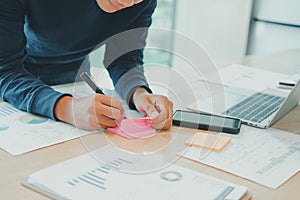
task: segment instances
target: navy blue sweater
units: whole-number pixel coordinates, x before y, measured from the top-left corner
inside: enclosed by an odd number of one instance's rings
[[[101,44],[106,44],[106,51],[104,63],[109,72],[118,93],[128,102],[135,88],[139,86],[148,87],[143,71],[143,50],[147,32],[143,29],[124,35],[120,38],[108,39],[112,36],[130,29],[150,26],[152,14],[156,6],[156,0],[145,0],[141,3],[112,14],[106,13],[99,8],[95,0],[0,0],[0,93],[2,99],[25,111],[42,115],[55,119],[54,108],[58,99],[65,95],[53,90],[49,85],[66,83],[74,81],[80,67],[85,71],[89,67],[88,62],[83,62],[91,51]]]

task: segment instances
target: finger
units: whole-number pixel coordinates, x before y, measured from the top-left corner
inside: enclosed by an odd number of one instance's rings
[[[131,6],[135,3],[134,0],[117,0],[126,7],[130,7]]]
[[[117,0],[109,0],[116,8],[117,9],[119,10],[126,7],[124,4]]]
[[[159,116],[159,112],[156,110],[155,106],[151,105],[148,105],[145,111],[147,114],[147,116],[151,118],[152,120],[157,118]]]
[[[96,94],[95,101],[97,102],[101,102],[101,103],[106,105],[110,107],[116,108],[116,109],[120,110],[121,113],[124,114],[125,110],[123,106],[122,101],[118,99],[109,97],[109,96],[98,94]]]
[[[111,13],[116,12],[118,9],[108,0],[96,0],[98,5],[99,5],[100,8],[106,12]]]
[[[167,123],[168,125],[169,120],[170,122],[169,118],[165,117],[168,115],[162,115],[161,113],[161,117],[160,115],[159,120],[154,121],[153,119],[151,122],[151,126],[154,128],[159,129],[164,128]]]
[[[152,119],[153,123],[156,124],[161,123],[162,121],[167,119],[168,117],[169,119],[169,100],[165,97],[161,97],[159,102],[157,103],[155,103],[155,110],[159,113],[157,117],[153,118]]]
[[[103,115],[99,115],[101,116],[97,116],[97,124],[98,124],[103,128],[111,127],[115,127],[117,124],[116,120],[114,120]]]
[[[102,115],[100,116],[99,116],[92,118],[89,120],[88,121],[85,125],[84,127],[83,125],[83,129],[88,130],[98,130],[103,128],[112,127],[116,126],[118,124],[112,120],[111,119],[106,117]]]
[[[153,124],[157,124],[160,123],[168,118],[168,113],[167,115],[166,111],[162,111],[156,116],[158,117],[152,118],[151,117],[151,121]]]
[[[171,127],[173,120],[173,103],[171,102],[169,102],[169,107],[168,111],[169,111],[168,117],[164,126],[163,129],[169,129]]]
[[[168,117],[163,119],[163,120],[156,123],[152,121],[151,126],[156,129],[169,129],[172,123],[173,117],[173,103],[171,102],[169,102],[167,109]]]
[[[122,117],[123,119],[123,115],[120,110],[113,107],[108,106],[100,103],[97,103],[95,106],[96,111],[96,115],[98,116],[103,115],[111,119],[112,119],[119,121]]]

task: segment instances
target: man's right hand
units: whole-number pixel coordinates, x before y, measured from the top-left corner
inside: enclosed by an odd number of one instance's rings
[[[116,126],[123,118],[125,111],[122,104],[122,101],[111,97],[100,94],[93,95],[81,98],[76,98],[68,96],[65,96],[58,100],[55,107],[55,115],[57,119],[73,125],[81,129],[90,130],[95,130],[103,128],[112,127]]]

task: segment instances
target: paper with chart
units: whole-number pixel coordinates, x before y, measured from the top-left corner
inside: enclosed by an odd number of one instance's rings
[[[30,114],[26,112],[21,111],[15,108],[11,105],[5,102],[0,102],[0,147],[13,155],[19,155],[28,152],[55,144],[63,142],[85,135],[90,134],[95,132],[83,131],[72,126],[61,122],[56,122],[50,119],[35,115]],[[76,92],[73,87],[62,87],[61,90],[67,93],[80,95],[84,96],[92,93],[92,91],[82,87],[78,87]]]
[[[259,129],[245,126],[240,136],[238,137],[233,137],[231,143],[221,152],[217,153],[211,152],[205,157],[200,155],[206,155],[205,150],[199,151],[199,149],[193,147],[188,150],[189,151],[178,153],[185,157],[220,169],[242,177],[253,181],[274,189],[277,188],[300,170],[300,136],[298,135],[274,129]]]
[[[221,68],[218,72],[218,74],[211,74],[207,76],[205,81],[212,82],[214,82],[216,76],[220,76],[222,79],[224,85],[229,86],[236,87],[245,88],[257,91],[261,91],[268,88],[276,88],[278,84],[278,81],[287,77],[287,75],[279,73],[264,70],[257,68],[250,67],[242,65],[235,64],[227,67]]]
[[[128,171],[124,169],[134,169],[133,165],[138,168],[142,168],[151,164],[151,162],[143,162],[144,156],[137,154],[128,154],[111,145],[107,145],[90,153],[71,159],[40,171],[30,176],[23,184],[29,187],[51,196],[56,199],[68,199],[79,200],[87,198],[91,200],[106,199],[138,200],[143,199],[170,199],[174,200],[179,199],[208,199],[240,199],[248,190],[244,187],[227,182],[175,165],[161,168],[156,170],[144,171],[144,173],[136,173],[132,170]],[[107,160],[97,160],[93,155],[106,155]]]
[[[0,148],[14,155],[18,155],[55,144],[63,142],[85,135],[94,133],[97,131],[84,131],[62,122],[57,122],[40,116],[34,115],[18,110],[11,105],[5,102],[0,102]],[[69,93],[76,97],[81,97],[93,94],[94,92],[86,85],[81,83],[58,88],[55,90],[65,93]],[[142,115],[136,111],[130,111],[127,105],[126,116],[131,117],[141,117]],[[108,95],[119,98],[115,92],[111,90],[105,90]]]
[[[11,105],[5,102],[0,102],[0,147],[6,151],[14,155],[18,155],[41,148],[76,138],[83,135],[94,133],[95,132],[91,132],[80,130],[70,125],[60,122],[56,122],[47,118],[35,115],[30,114],[26,112],[21,111],[15,108]]]

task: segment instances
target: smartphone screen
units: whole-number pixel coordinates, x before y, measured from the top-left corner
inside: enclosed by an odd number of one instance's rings
[[[241,120],[234,118],[219,116],[215,115],[198,113],[186,111],[177,110],[174,114],[173,119],[173,124],[179,126],[183,126],[192,128],[196,128],[215,131],[221,131],[231,133],[235,133],[235,134],[239,132],[241,124]]]

